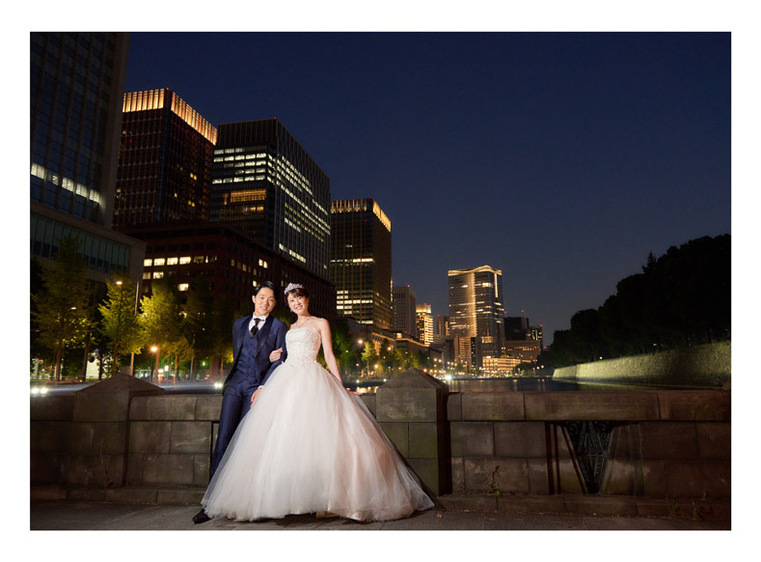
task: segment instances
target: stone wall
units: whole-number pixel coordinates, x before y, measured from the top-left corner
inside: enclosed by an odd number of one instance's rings
[[[419,371],[411,370],[362,399],[393,443],[433,494],[556,494],[568,492],[588,492],[659,497],[730,497],[730,393],[726,391],[677,391],[448,393],[442,384]],[[118,376],[72,395],[32,398],[30,442],[32,499],[84,499],[143,503],[198,504],[205,488],[221,402],[221,395],[164,395],[162,389],[125,376]],[[598,476],[599,490],[590,490],[583,474],[583,458],[572,443],[577,426],[602,423],[606,459]]]
[[[724,341],[704,345],[644,355],[597,361],[555,369],[553,379],[578,382],[613,383],[645,385],[672,388],[684,387],[695,388],[729,388],[731,377],[731,341]]]

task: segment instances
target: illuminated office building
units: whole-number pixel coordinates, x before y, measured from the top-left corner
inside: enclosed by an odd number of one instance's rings
[[[429,346],[433,343],[433,337],[434,333],[433,326],[434,323],[431,305],[423,303],[416,306],[416,314],[418,338],[424,345]]]
[[[113,203],[121,120],[121,105],[126,69],[128,33],[34,32],[30,37],[30,254],[44,263],[56,256],[61,238],[67,235],[76,237],[80,244],[79,250],[88,266],[88,278],[102,286],[109,276],[126,274],[136,282],[140,277],[144,246],[141,242],[112,230]]]
[[[324,279],[329,278],[330,232],[330,183],[328,177],[277,119],[220,124],[218,141],[214,153],[210,220],[228,223],[235,226],[265,246],[295,262]]]
[[[417,339],[416,298],[414,290],[408,285],[404,286],[394,286],[392,292],[392,329],[395,331],[411,337]]]
[[[450,325],[453,336],[464,341],[459,345],[460,354],[470,353],[470,359],[461,363],[480,368],[484,357],[501,357],[504,343],[504,313],[502,283],[502,272],[486,265],[474,269],[452,270],[448,271]]]
[[[381,330],[391,329],[392,312],[391,237],[391,222],[376,202],[370,198],[333,201],[331,207],[331,227],[332,249],[330,264],[330,279],[336,289],[336,304],[338,316],[352,318],[361,325]]]
[[[114,225],[122,230],[135,225],[192,219],[208,219],[213,151],[217,136],[217,130],[175,93],[167,88],[124,93],[123,110],[114,218]]]

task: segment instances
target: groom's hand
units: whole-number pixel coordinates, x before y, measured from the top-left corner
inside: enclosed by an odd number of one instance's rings
[[[255,400],[262,389],[262,387],[258,387],[254,392],[251,397],[250,404],[251,402],[251,406],[253,406]]]

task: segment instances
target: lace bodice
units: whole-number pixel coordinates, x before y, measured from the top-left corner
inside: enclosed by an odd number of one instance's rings
[[[286,333],[286,343],[287,357],[286,361],[315,361],[320,347],[321,340],[319,332],[314,328],[306,326],[301,328],[291,329]]]

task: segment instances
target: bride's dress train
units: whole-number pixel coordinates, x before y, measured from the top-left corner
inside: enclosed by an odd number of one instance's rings
[[[348,394],[338,381],[315,360],[320,346],[320,332],[310,327],[289,330],[286,337],[288,358],[271,376],[237,430],[201,502],[210,517],[222,515],[235,520],[253,520],[324,511],[360,521],[398,519],[434,505],[422,489],[417,478],[399,456],[359,397]]]

